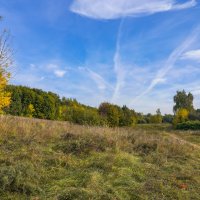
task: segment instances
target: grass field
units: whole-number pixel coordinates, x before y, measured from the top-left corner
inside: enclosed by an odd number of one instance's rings
[[[93,127],[89,127],[73,125],[66,122],[60,122],[2,116],[0,118],[0,200],[8,199],[13,200],[21,200],[30,199],[34,200],[45,199],[59,200],[82,199],[108,200],[159,199],[169,199],[173,200],[178,199],[184,200],[195,199],[200,199],[200,132],[188,132],[173,131],[169,125],[161,126],[145,125],[132,128],[116,128],[116,129]]]

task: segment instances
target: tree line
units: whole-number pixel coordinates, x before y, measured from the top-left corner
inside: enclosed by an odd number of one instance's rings
[[[36,118],[54,120],[60,120],[67,121],[83,125],[103,126],[116,127],[129,126],[133,126],[136,124],[150,124],[171,123],[175,126],[180,123],[191,121],[200,121],[200,109],[194,109],[193,102],[194,98],[192,94],[184,91],[178,91],[174,97],[174,102],[175,104],[173,108],[174,115],[168,114],[162,116],[160,109],[157,109],[156,114],[150,114],[137,113],[134,109],[130,109],[125,105],[121,107],[117,105],[106,102],[101,103],[98,108],[89,106],[79,103],[76,99],[66,98],[65,97],[61,98],[56,94],[51,92],[47,92],[39,89],[34,89],[27,87],[21,86],[7,85],[5,92],[10,95],[10,106],[6,105],[4,109],[3,108],[4,113],[17,116],[33,117]]]
[[[158,109],[155,115],[150,114],[144,115],[141,113],[136,113],[135,110],[129,108],[125,105],[121,107],[117,105],[106,102],[101,103],[98,108],[93,107],[84,105],[80,103],[75,99],[65,98],[60,98],[57,94],[50,92],[46,92],[39,89],[33,89],[28,87],[20,86],[9,85],[5,88],[7,93],[11,94],[10,105],[5,107],[3,110],[7,114],[18,116],[32,117],[41,119],[60,120],[67,121],[83,125],[95,125],[99,126],[104,125],[111,127],[122,126],[132,126],[138,123],[163,123],[163,119],[166,122],[170,121],[171,116],[162,116],[160,110]]]

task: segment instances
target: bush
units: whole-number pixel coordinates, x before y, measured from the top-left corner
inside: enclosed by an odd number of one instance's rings
[[[188,122],[179,123],[177,124],[176,129],[183,130],[200,130],[200,121],[186,121]]]
[[[170,114],[165,114],[163,117],[163,123],[172,123],[174,118],[174,116]]]
[[[99,152],[103,152],[107,150],[115,147],[115,144],[113,140],[109,140],[105,137],[92,135],[83,136],[79,135],[73,135],[69,133],[67,133],[67,134],[61,137],[61,142],[57,145],[55,147],[56,150],[59,150],[67,154],[72,154],[76,155],[83,154],[87,154],[93,151]]]

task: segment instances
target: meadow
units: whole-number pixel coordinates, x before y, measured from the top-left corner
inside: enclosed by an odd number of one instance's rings
[[[176,131],[172,129],[171,125],[136,125],[135,127],[121,128],[93,127],[76,125],[66,122],[53,121],[9,116],[0,116],[0,200],[41,200],[45,199],[56,200],[68,200],[72,199],[93,200],[107,200],[168,199],[175,200],[200,199],[200,131]]]

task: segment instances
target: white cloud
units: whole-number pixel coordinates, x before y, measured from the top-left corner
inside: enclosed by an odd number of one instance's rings
[[[91,18],[98,19],[113,19],[122,18],[128,16],[138,16],[151,14],[159,12],[163,12],[173,10],[179,10],[189,8],[194,6],[198,3],[197,2],[196,0],[188,0],[187,2],[183,3],[179,3],[178,4],[176,0],[150,0],[152,1],[146,0],[74,0],[70,8],[72,12]]]
[[[198,50],[192,50],[185,53],[184,52],[183,56],[180,58],[186,60],[191,60],[195,61],[200,62],[200,49],[196,49]]]
[[[56,77],[61,78],[65,76],[63,75],[65,75],[67,71],[65,69],[67,68],[62,69],[64,68],[60,67],[62,64],[61,65],[59,61],[52,61],[52,62],[45,64],[42,65],[46,67],[42,67],[48,72],[49,72],[53,73]]]
[[[66,73],[66,71],[62,70],[55,70],[54,73],[57,77],[62,78]]]

